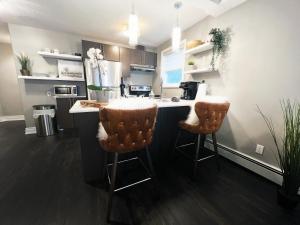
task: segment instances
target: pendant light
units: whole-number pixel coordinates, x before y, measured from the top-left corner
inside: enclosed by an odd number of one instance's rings
[[[181,8],[182,4],[182,2],[178,1],[179,2],[175,2],[174,7],[176,10],[177,11],[176,20],[175,26],[173,27],[172,34],[172,49],[173,51],[177,51],[179,49],[181,40],[181,29],[179,25],[179,9]]]
[[[135,8],[133,3],[132,8],[132,10],[130,16],[129,14],[128,27],[129,45],[132,46],[136,46],[138,43],[139,27],[138,22],[138,18],[136,14],[135,13]]]

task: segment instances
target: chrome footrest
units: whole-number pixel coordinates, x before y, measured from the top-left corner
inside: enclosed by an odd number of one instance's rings
[[[116,188],[114,191],[115,192],[117,192],[133,186],[143,183],[152,179],[151,175],[148,168],[146,166],[144,162],[138,157],[134,157],[129,159],[118,161],[117,164],[121,164],[128,163],[135,160],[138,160],[140,164],[145,170],[148,176],[143,179],[137,181],[121,187]],[[106,168],[107,176],[109,184],[111,184],[111,179],[110,175],[109,168],[113,166],[113,163],[110,163],[106,165]]]
[[[175,147],[176,151],[182,155],[186,158],[195,162],[200,162],[211,158],[216,156],[214,152],[206,148],[204,148],[204,150],[200,152],[200,154],[204,152],[205,152],[204,156],[199,158],[196,160],[193,155],[187,153],[187,152],[192,151],[194,151],[194,149],[179,149],[181,148],[189,146],[195,143],[188,143],[190,144],[186,144],[179,146],[177,146]]]

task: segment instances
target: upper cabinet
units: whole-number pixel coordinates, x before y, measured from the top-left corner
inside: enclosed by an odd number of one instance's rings
[[[156,56],[157,54],[153,52],[149,52],[141,50],[135,49],[131,49],[130,52],[130,64],[148,65],[150,65],[156,67]]]
[[[96,42],[89,41],[83,40],[82,41],[82,53],[83,59],[88,58],[87,53],[87,51],[91,48],[97,48],[102,50],[102,45],[100,43]]]
[[[129,76],[130,74],[130,52],[133,50],[128,48],[122,47],[120,49],[120,61],[122,64],[122,76],[125,77]]]
[[[142,53],[143,51],[136,49],[130,49],[130,64],[142,64]]]
[[[143,64],[146,65],[153,65],[155,68],[157,65],[157,54],[153,52],[144,52],[144,59]]]
[[[121,62],[122,64],[122,77],[126,77],[130,75],[130,64],[134,64],[151,66],[156,67],[157,63],[157,54],[153,52],[149,52],[142,50],[138,49],[134,49],[112,45],[84,40],[82,40],[82,45],[83,59],[88,58],[87,53],[87,51],[91,48],[97,48],[102,50],[102,52],[104,60]]]
[[[120,61],[120,47],[106,44],[102,44],[102,47],[104,60],[113,61]]]

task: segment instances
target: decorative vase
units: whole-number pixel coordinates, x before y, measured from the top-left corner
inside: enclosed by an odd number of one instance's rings
[[[108,90],[103,90],[99,91],[95,91],[95,95],[96,99],[97,102],[106,103],[110,102],[109,101],[110,91]]]
[[[279,205],[280,205],[284,208],[289,209],[293,209],[297,206],[299,201],[299,197],[297,196],[290,196],[284,193],[285,192],[281,189],[278,189],[277,192],[277,201]]]
[[[20,71],[21,75],[26,76],[31,76],[31,74],[29,70],[27,69],[21,69]]]

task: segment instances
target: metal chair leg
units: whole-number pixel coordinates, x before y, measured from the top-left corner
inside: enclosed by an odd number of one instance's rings
[[[175,141],[174,148],[173,147],[172,157],[176,156],[175,155],[176,150],[179,139],[181,135],[181,130],[179,130]]]
[[[195,178],[197,170],[197,167],[198,161],[197,161],[199,157],[200,141],[200,133],[197,138],[196,146],[196,150],[194,162],[194,172],[193,174],[194,178]]]
[[[204,148],[206,137],[206,135],[204,134],[199,135],[201,136],[200,141],[200,146],[204,152]]]
[[[112,199],[114,191],[115,185],[116,176],[117,168],[118,157],[118,153],[115,153],[114,156],[113,168],[111,174],[111,181],[109,193],[109,197],[107,213],[107,222],[111,221],[110,220],[110,216],[112,207]]]
[[[212,133],[212,137],[213,143],[215,154],[216,162],[218,171],[220,171],[220,167],[219,158],[218,149],[216,135],[215,133]]]
[[[156,176],[152,162],[151,156],[149,151],[149,147],[147,145],[146,147],[146,152],[147,158],[151,173],[153,177],[157,177]]]
[[[104,159],[103,161],[104,165],[104,169],[105,168],[102,173],[102,178],[104,179],[106,175],[108,160],[108,152],[104,151]]]

